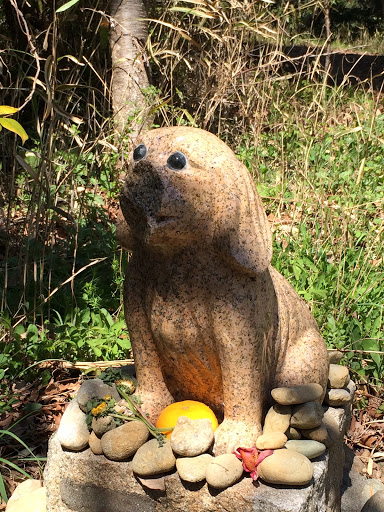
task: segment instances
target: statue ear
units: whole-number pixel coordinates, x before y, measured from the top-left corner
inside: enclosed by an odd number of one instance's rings
[[[272,256],[272,237],[267,218],[259,195],[248,171],[245,166],[236,159],[237,164],[229,166],[227,162],[226,168],[217,198],[219,204],[216,228],[218,248],[227,263],[247,273],[255,274],[266,270],[270,264]]]
[[[133,246],[133,239],[131,231],[129,226],[125,219],[120,207],[117,214],[116,225],[116,237],[118,241],[122,248],[128,250],[132,250]]]

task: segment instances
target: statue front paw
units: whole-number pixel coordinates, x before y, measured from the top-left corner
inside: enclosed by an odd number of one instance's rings
[[[149,391],[149,392],[142,388],[138,387],[132,396],[137,397],[138,406],[142,414],[151,422],[155,425],[159,416],[163,409],[169,405],[174,402],[173,397],[169,394],[165,396],[163,394],[159,394]]]
[[[261,426],[257,426],[240,421],[230,420],[224,419],[224,420],[215,431],[214,454],[217,456],[226,453],[232,453],[239,447],[251,448],[256,445],[256,440],[262,432]]]

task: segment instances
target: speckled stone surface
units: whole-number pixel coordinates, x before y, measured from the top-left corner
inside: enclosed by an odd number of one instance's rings
[[[259,483],[254,485],[250,477],[244,478],[233,486],[222,490],[211,488],[206,482],[190,483],[182,481],[176,472],[165,476],[165,492],[152,490],[142,486],[132,473],[131,462],[113,462],[100,455],[93,455],[89,449],[79,453],[63,451],[55,435],[50,440],[48,461],[45,473],[45,483],[47,490],[47,512],[125,512],[129,511],[146,512],[246,512],[324,512],[328,510],[334,512],[338,509],[327,508],[327,496],[325,492],[328,458],[326,454],[314,463],[314,476],[310,484],[304,487],[286,488]]]
[[[174,127],[153,130],[144,134],[127,169],[126,179],[121,195],[121,206],[125,221],[118,224],[117,235],[122,246],[132,251],[125,281],[125,315],[131,337],[139,385],[137,391],[143,402],[142,408],[154,421],[162,409],[174,400],[192,399],[203,401],[225,419],[215,432],[215,454],[226,453],[238,446],[253,446],[261,430],[261,425],[273,387],[318,383],[325,389],[328,376],[328,357],[326,348],[315,321],[306,306],[286,280],[270,266],[272,251],[271,234],[261,201],[249,172],[228,147],[214,135],[196,128]]]

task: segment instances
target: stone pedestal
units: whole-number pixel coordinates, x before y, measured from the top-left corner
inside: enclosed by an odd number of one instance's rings
[[[295,488],[267,485],[260,482],[254,483],[247,475],[238,483],[224,490],[211,489],[204,481],[198,484],[191,484],[181,481],[176,472],[165,475],[165,491],[151,490],[139,483],[132,471],[130,462],[114,462],[107,459],[102,455],[96,456],[88,449],[79,453],[64,451],[55,435],[50,440],[47,466],[45,470],[45,484],[47,491],[47,512],[239,512],[340,512],[340,491],[343,468],[343,435],[349,423],[349,407],[344,408],[326,408],[326,414],[334,417],[339,430],[333,433],[336,441],[324,455],[313,461],[314,469],[314,477],[308,486]]]

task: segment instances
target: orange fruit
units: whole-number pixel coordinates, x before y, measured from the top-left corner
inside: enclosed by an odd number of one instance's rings
[[[205,404],[197,401],[189,400],[184,400],[186,401],[176,402],[171,404],[164,409],[160,414],[156,423],[156,427],[162,429],[172,428],[176,426],[177,421],[180,416],[185,416],[191,419],[203,419],[207,418],[211,420],[213,431],[218,427],[218,421],[213,411]],[[164,431],[164,434],[169,438],[172,432],[168,432]]]

